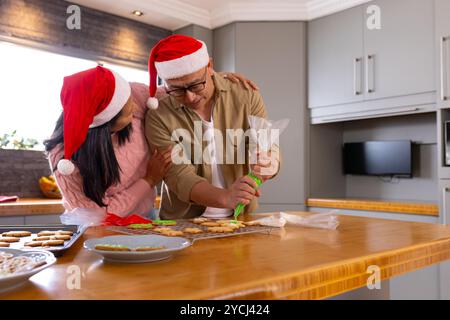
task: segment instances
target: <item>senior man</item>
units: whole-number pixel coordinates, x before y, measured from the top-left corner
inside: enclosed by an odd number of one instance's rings
[[[145,132],[150,148],[163,150],[173,146],[172,158],[174,162],[164,178],[164,183],[160,213],[161,218],[168,219],[191,218],[201,216],[212,218],[225,218],[231,216],[235,207],[240,203],[246,205],[246,212],[253,212],[257,207],[257,198],[260,194],[255,181],[247,176],[250,171],[264,181],[272,178],[278,173],[280,165],[278,148],[275,144],[271,151],[258,155],[257,160],[251,163],[248,153],[250,144],[238,135],[250,128],[248,116],[267,117],[263,99],[258,91],[245,89],[239,83],[231,83],[215,72],[204,42],[184,35],[172,35],[162,40],[152,49],[149,60],[150,87],[149,110],[146,115]],[[164,82],[167,96],[158,102],[154,97],[157,89],[157,74]],[[173,157],[181,155],[185,161],[177,161]],[[230,131],[238,134],[230,138]],[[227,146],[226,152],[222,151],[222,146]],[[195,152],[199,146],[201,152]]]

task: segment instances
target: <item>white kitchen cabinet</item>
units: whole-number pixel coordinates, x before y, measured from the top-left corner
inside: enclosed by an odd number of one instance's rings
[[[361,6],[312,21],[308,26],[308,58],[309,76],[308,80],[309,86],[309,107],[314,108],[347,103],[363,101],[363,31],[361,27],[363,20],[363,13]]]
[[[364,27],[364,45],[366,69],[365,92],[365,99],[370,100],[432,92],[436,90],[434,73],[435,69],[434,42],[433,38],[434,32],[434,0],[377,0],[364,5],[367,20],[370,16],[371,8],[378,8],[380,15],[380,29]]]
[[[440,290],[440,299],[443,300],[450,300],[450,261],[447,261],[440,264],[439,267]]]
[[[436,69],[437,95],[437,104],[439,108],[450,108],[450,1],[446,0],[436,0],[435,11],[435,20],[436,22],[435,27],[436,31],[435,33],[436,57]]]
[[[309,67],[309,103],[311,123],[324,123],[428,112],[436,110],[436,95],[434,25],[434,0],[377,0],[345,11],[312,21],[308,25]],[[380,24],[375,27],[370,23],[376,14]]]
[[[6,217],[0,217],[0,225],[23,225],[25,222],[25,218],[22,216],[8,216]]]
[[[60,217],[61,213],[59,214],[33,215],[25,216],[25,225],[31,225],[50,224],[61,224],[61,222]]]
[[[450,225],[450,180],[440,180],[439,184],[440,196],[440,222],[443,224]],[[440,295],[441,299],[450,300],[450,261],[443,262],[439,265],[440,289]]]

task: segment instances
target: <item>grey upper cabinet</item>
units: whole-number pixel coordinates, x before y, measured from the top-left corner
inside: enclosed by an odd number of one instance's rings
[[[437,86],[435,73],[436,67],[435,32],[435,0],[376,0],[357,7],[312,21],[308,24],[309,102],[311,123],[322,123],[399,115],[435,111]],[[442,0],[448,7],[450,1]],[[448,49],[450,50],[450,39]]]
[[[370,29],[366,26],[364,30],[364,39],[366,74],[365,88],[366,100],[387,98],[421,93],[432,92],[436,90],[435,84],[434,29],[434,9],[433,0],[376,0],[364,6],[366,19],[370,19],[370,14],[365,10],[371,6],[377,6],[380,11],[380,29]]]
[[[437,56],[436,73],[438,98],[437,103],[439,108],[450,108],[450,0],[436,0],[436,35],[435,40]]]
[[[308,80],[309,86],[309,107],[312,108],[361,101],[363,100],[363,68],[363,31],[361,27],[363,20],[363,14],[362,7],[357,7],[333,15],[315,20],[309,23],[308,28],[308,58],[309,76]]]

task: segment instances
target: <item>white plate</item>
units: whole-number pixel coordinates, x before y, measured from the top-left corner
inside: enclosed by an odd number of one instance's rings
[[[184,249],[188,247],[192,244],[188,239],[179,237],[170,237],[155,235],[118,235],[86,240],[83,247],[102,256],[103,256],[106,261],[125,263],[140,263],[158,261],[166,259],[172,256],[176,252]],[[140,252],[134,251],[112,251],[96,250],[95,246],[99,244],[116,245],[122,245],[134,249],[138,247],[148,247],[146,246],[158,247],[163,246],[165,249],[150,251],[144,251]]]
[[[23,285],[32,276],[49,267],[57,261],[53,253],[43,250],[25,249],[23,250],[7,248],[0,248],[0,252],[1,251],[13,254],[15,256],[23,255],[31,257],[37,260],[45,260],[46,264],[32,270],[27,271],[5,276],[0,276],[0,293],[12,290]]]

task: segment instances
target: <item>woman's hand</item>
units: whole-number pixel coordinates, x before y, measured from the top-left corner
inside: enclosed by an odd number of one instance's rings
[[[244,76],[242,74],[227,72],[219,72],[220,75],[234,83],[240,83],[248,90],[252,89],[255,90],[259,90],[259,87],[252,81],[248,79]]]
[[[146,176],[144,178],[149,184],[151,188],[155,187],[156,185],[160,183],[171,166],[172,164],[171,156],[172,146],[170,148],[162,152],[159,151],[155,148],[148,163]]]

